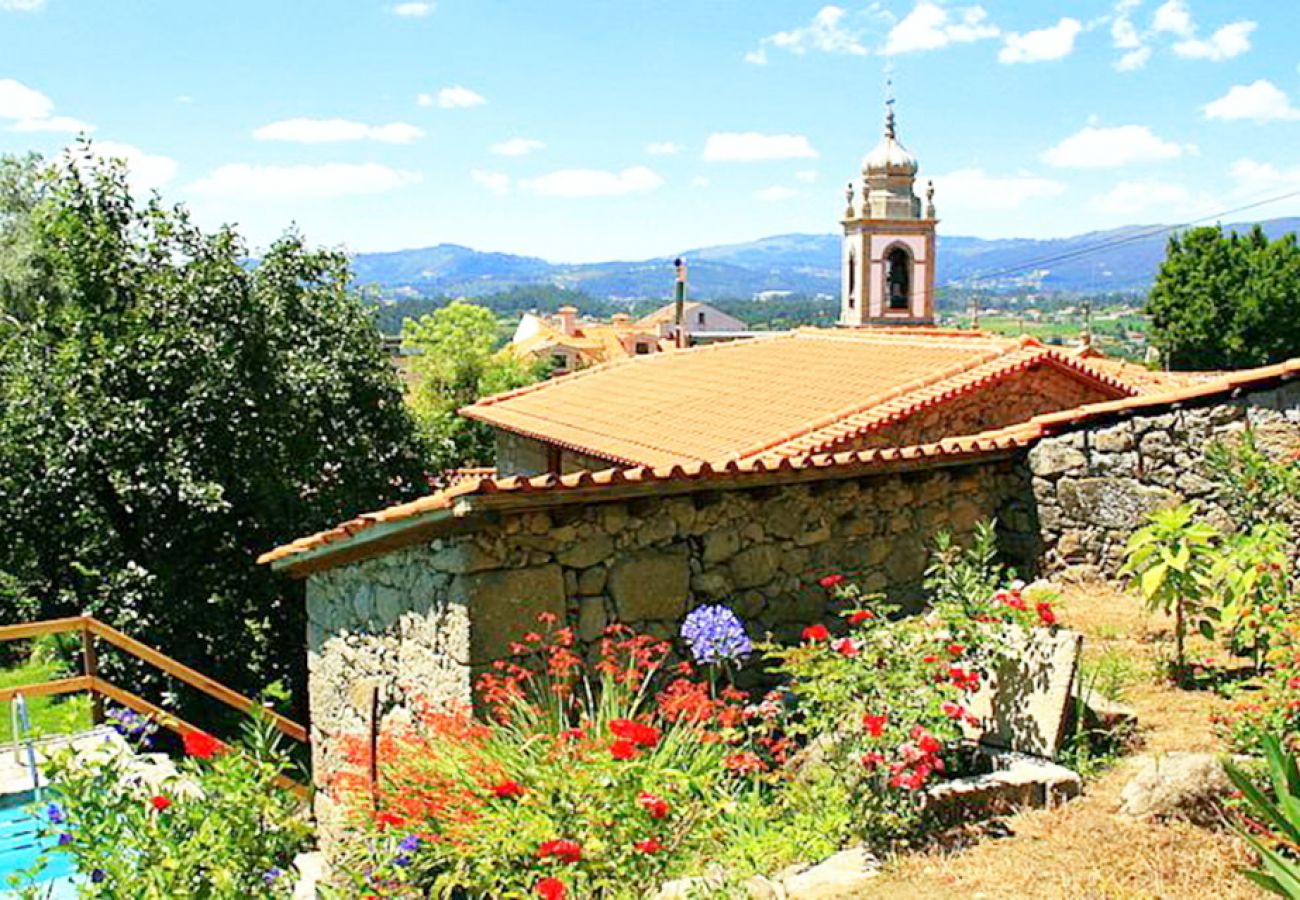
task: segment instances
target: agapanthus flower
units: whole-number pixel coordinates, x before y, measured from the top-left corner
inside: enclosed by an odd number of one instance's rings
[[[681,636],[688,646],[697,664],[715,664],[742,660],[752,652],[753,644],[742,623],[732,610],[725,606],[716,604],[698,607],[687,616],[681,627]]]
[[[46,814],[49,821],[53,824],[63,824],[66,820],[66,815],[62,809],[55,803],[50,803],[47,807]]]
[[[57,842],[59,846],[66,846],[72,843],[73,839],[72,834],[65,832],[59,835]]]
[[[422,841],[419,835],[412,834],[405,837],[398,845],[399,850],[409,853],[419,849]]]

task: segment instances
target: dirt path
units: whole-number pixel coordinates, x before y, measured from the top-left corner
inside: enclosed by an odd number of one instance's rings
[[[1054,810],[1033,810],[1000,820],[1004,837],[980,836],[973,845],[954,851],[902,855],[889,862],[881,878],[873,884],[871,896],[893,898],[1170,898],[1257,898],[1263,896],[1235,871],[1248,860],[1233,834],[1177,822],[1157,824],[1135,822],[1113,815],[1120,792],[1134,771],[1134,760],[1129,757],[1087,785],[1084,796]],[[1138,713],[1142,745],[1137,754],[1177,750],[1220,751],[1207,716],[1224,702],[1211,693],[1182,691],[1157,682],[1153,673],[1167,636],[1162,619],[1147,617],[1137,600],[1101,585],[1069,588],[1061,602],[1064,624],[1085,632],[1085,657],[1140,669],[1140,676],[1123,698]]]

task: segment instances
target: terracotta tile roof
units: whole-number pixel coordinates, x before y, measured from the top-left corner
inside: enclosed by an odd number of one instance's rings
[[[764,479],[785,474],[806,473],[845,474],[845,470],[887,471],[891,468],[957,462],[1002,454],[1029,446],[1041,437],[1090,421],[1161,408],[1229,394],[1241,389],[1300,376],[1300,357],[1278,365],[1231,373],[1197,385],[1130,397],[1036,417],[1026,423],[973,436],[953,438],[922,446],[788,457],[622,469],[520,478],[469,477],[433,495],[376,512],[363,514],[336,526],[276,548],[259,556],[258,563],[276,563],[278,568],[293,569],[308,554],[321,558],[345,547],[381,526],[400,528],[427,516],[453,517],[458,507],[470,512],[474,504],[499,495],[544,503],[583,490],[613,497],[621,487],[659,482],[667,486],[676,482]]]
[[[1030,339],[995,338],[983,333],[937,329],[799,330],[600,366],[485,400],[462,410],[462,414],[514,432],[624,465],[654,465],[745,457],[765,453],[796,455],[825,447],[848,434],[861,433],[972,390],[1026,366],[1045,361],[1069,369],[1117,396],[1134,393],[1136,389],[1066,352],[1047,348]]]

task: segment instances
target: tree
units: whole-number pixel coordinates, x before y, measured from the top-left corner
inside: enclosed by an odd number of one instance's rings
[[[1264,365],[1300,355],[1300,248],[1293,233],[1272,242],[1257,225],[1248,234],[1224,233],[1220,227],[1194,228],[1170,238],[1167,253],[1148,300],[1147,311],[1151,317],[1153,340],[1172,369],[1229,369]]]
[[[251,692],[277,678],[302,688],[305,664],[305,612],[300,584],[281,579],[254,562],[260,552],[353,515],[414,496],[426,490],[423,449],[375,327],[351,289],[345,255],[308,249],[295,233],[282,237],[255,266],[233,229],[203,233],[182,209],[132,202],[121,166],[94,163],[86,146],[63,163],[45,168],[6,163],[2,171],[23,189],[0,191],[0,298],[6,304],[0,324],[0,512],[7,526],[0,548],[0,585],[31,600],[30,609],[6,608],[6,615],[93,613],[216,677]],[[13,246],[22,246],[22,279],[14,278]]]
[[[436,470],[443,471],[467,465],[489,465],[494,458],[493,433],[488,425],[459,416],[456,411],[484,396],[530,384],[546,374],[547,364],[528,361],[499,348],[497,320],[489,309],[458,300],[430,314],[403,322],[402,344],[415,350],[410,366],[415,380],[410,401],[432,454]]]

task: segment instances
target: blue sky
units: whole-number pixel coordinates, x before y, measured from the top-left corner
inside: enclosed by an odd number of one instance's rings
[[[135,185],[188,205],[206,226],[231,221],[258,247],[295,221],[311,241],[367,251],[449,242],[564,261],[636,258],[781,233],[834,231],[843,205],[843,188],[879,135],[885,72],[893,71],[901,137],[936,183],[941,232],[989,237],[1067,235],[1129,223],[1182,222],[1300,187],[1300,4],[1291,0],[1099,0],[1095,2],[764,2],[760,0],[517,0],[196,2],[69,0],[0,0],[0,151],[55,153],[85,127],[104,152],[129,157]],[[1260,218],[1300,214],[1300,197],[1249,213]]]

